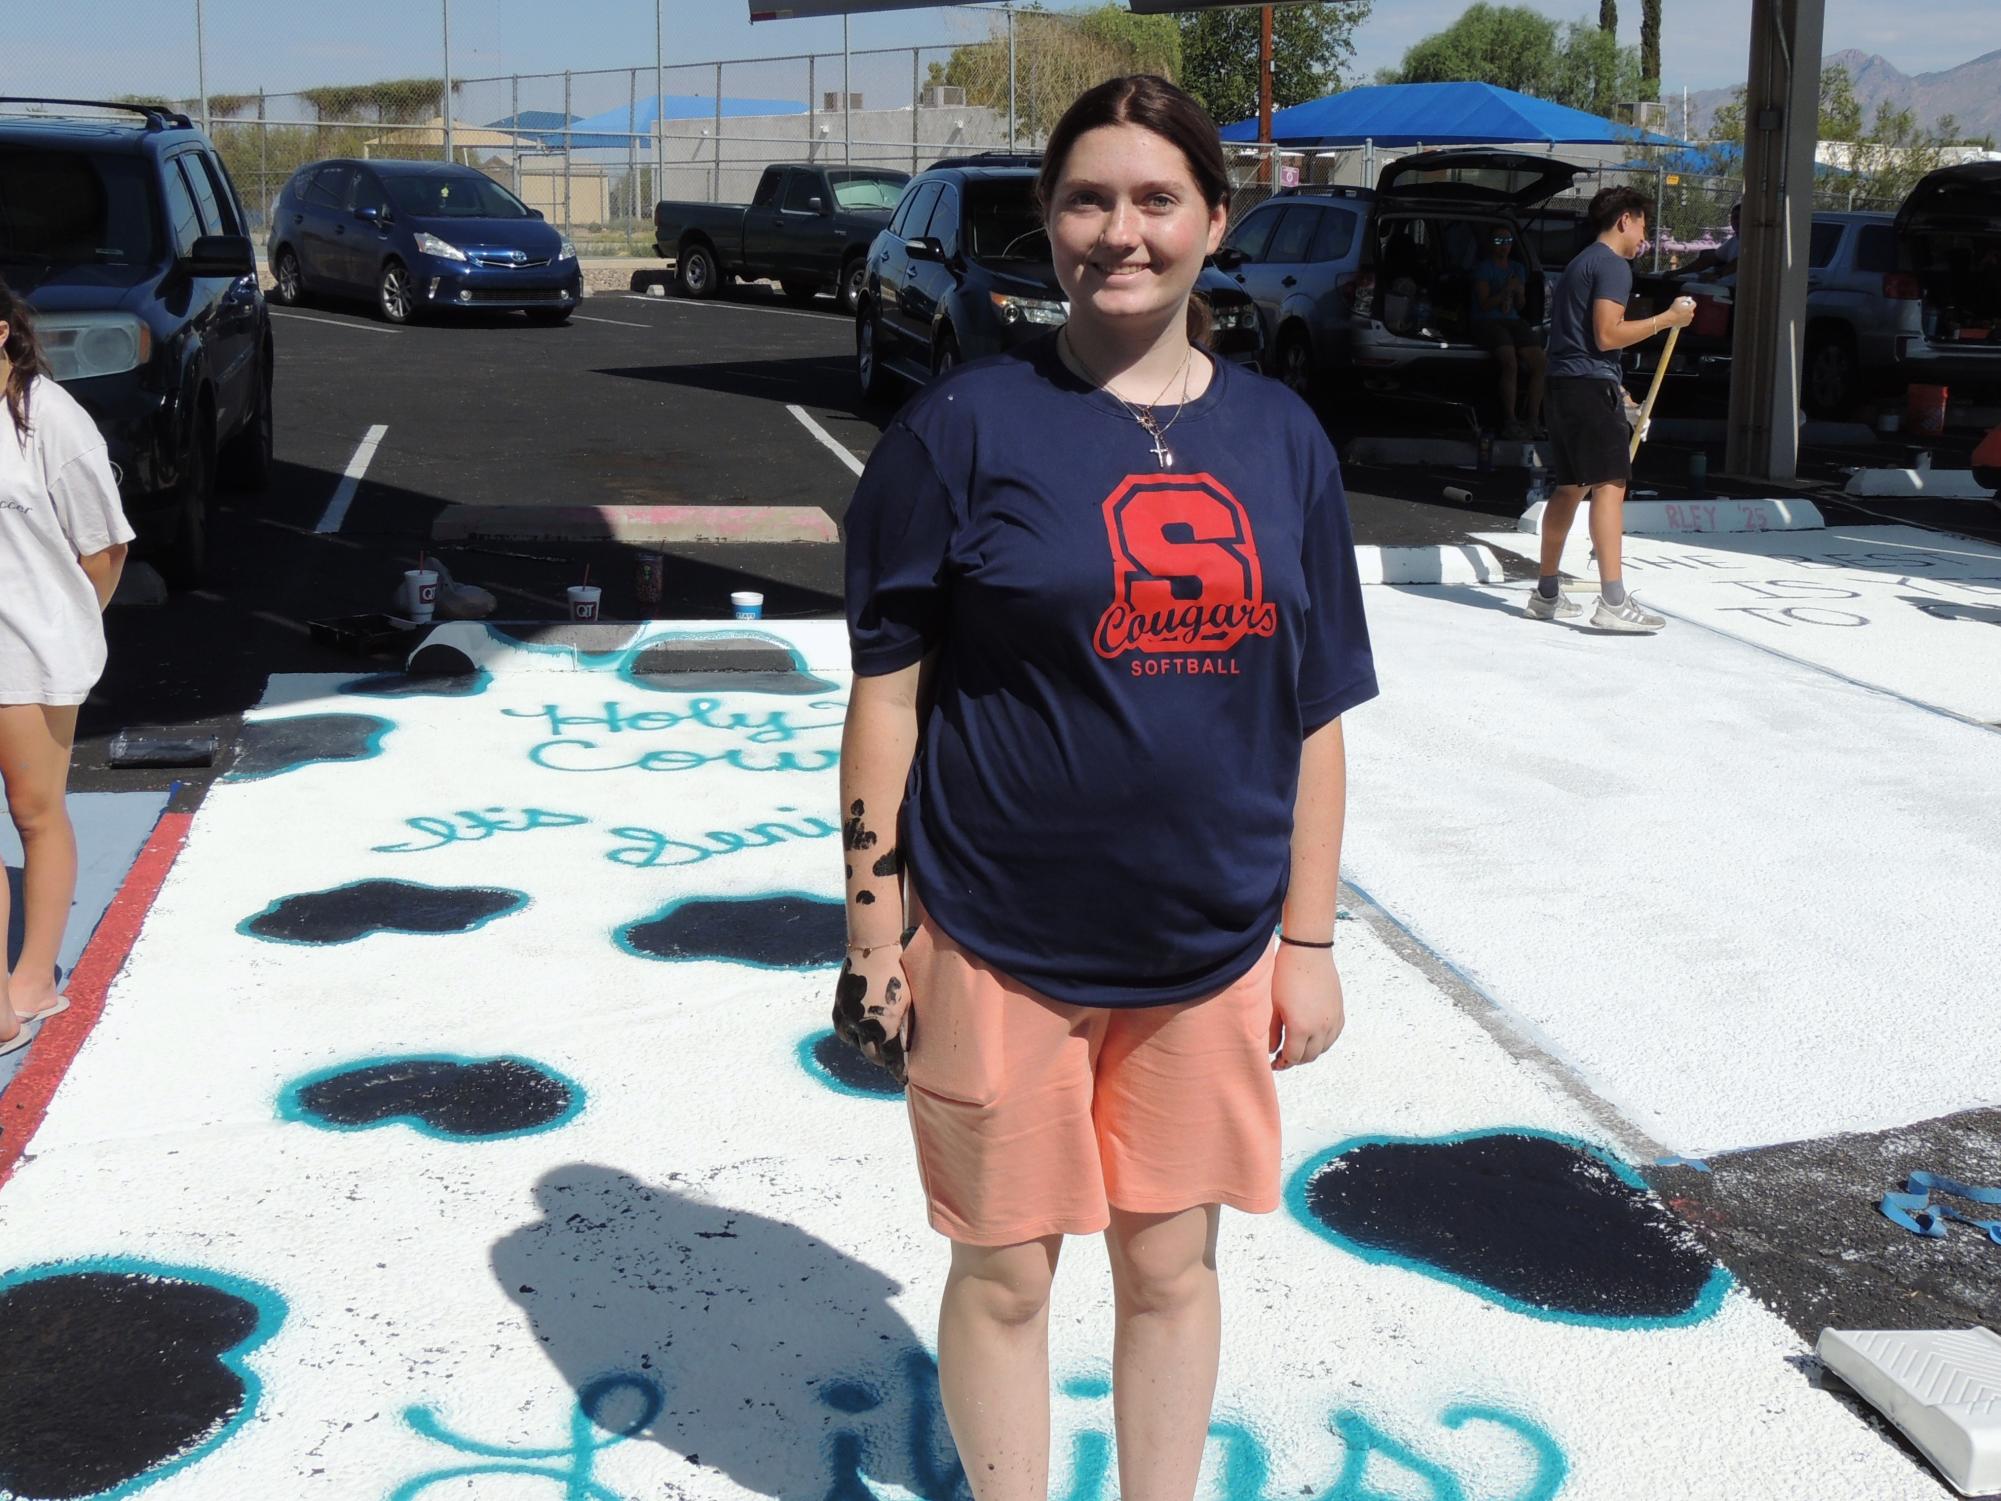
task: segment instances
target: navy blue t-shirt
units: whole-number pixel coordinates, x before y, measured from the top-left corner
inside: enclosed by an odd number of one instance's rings
[[[1614,302],[1624,312],[1633,292],[1632,264],[1601,240],[1595,240],[1568,263],[1552,293],[1546,372],[1552,377],[1577,377],[1622,382],[1621,353],[1601,351],[1597,343],[1593,306],[1599,300]]]
[[[1337,457],[1312,412],[1283,386],[1218,360],[1212,382],[1165,434],[1175,462],[1164,471],[1148,436],[1114,398],[1069,372],[1050,337],[959,368],[918,395],[881,436],[847,513],[846,597],[855,673],[893,673],[936,651],[935,684],[906,795],[899,840],[918,894],[933,921],[968,950],[1033,989],[1064,1002],[1108,1006],[1164,1004],[1203,996],[1241,977],[1267,948],[1286,893],[1293,808],[1303,737],[1377,692]]]

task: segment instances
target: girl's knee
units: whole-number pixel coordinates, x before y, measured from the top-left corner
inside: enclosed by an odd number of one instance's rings
[[[1041,1317],[1048,1307],[1056,1256],[1046,1242],[1038,1241],[1003,1248],[956,1246],[949,1282],[960,1297],[987,1319],[1002,1324],[1027,1324]]]
[[[24,841],[59,831],[67,825],[67,811],[61,792],[51,797],[41,789],[10,782],[6,789],[6,800],[10,819]]]

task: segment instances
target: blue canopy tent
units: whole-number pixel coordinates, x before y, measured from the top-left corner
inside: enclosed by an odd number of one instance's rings
[[[645,146],[656,123],[663,120],[711,120],[717,115],[717,101],[713,96],[671,95],[640,99],[634,107],[619,106],[592,116],[575,118],[563,134],[561,113],[551,112],[547,123],[530,119],[535,112],[523,112],[521,125],[542,127],[521,130],[548,150],[561,151],[567,142],[571,150],[624,150],[634,143]],[[720,101],[723,118],[775,115],[804,115],[808,106],[798,101],[725,97]]]
[[[1273,112],[1271,133],[1276,144],[1287,147],[1357,146],[1372,141],[1378,148],[1447,145],[1603,143],[1682,146],[1680,141],[1486,83],[1458,82],[1369,86],[1350,90]],[[1258,122],[1252,119],[1226,126],[1220,133],[1225,142],[1257,142]]]

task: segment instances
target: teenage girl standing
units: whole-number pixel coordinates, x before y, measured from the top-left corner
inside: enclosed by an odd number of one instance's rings
[[[1313,413],[1280,385],[1211,358],[1193,285],[1228,224],[1229,184],[1214,125],[1188,96],[1158,77],[1109,81],[1079,98],[1048,139],[1038,192],[1070,319],[1060,334],[961,367],[910,403],[880,439],[848,513],[847,605],[855,676],[841,759],[850,940],[835,1007],[840,1033],[902,1075],[931,1224],[953,1242],[937,1337],[943,1402],[977,1501],[1045,1501],[1049,1462],[1048,1294],[1063,1236],[1105,1233],[1116,1292],[1113,1404],[1125,1501],[1189,1501],[1200,1464],[1217,1378],[1221,1319],[1216,1260],[1221,1205],[1263,1214],[1280,1203],[1280,1137],[1273,1071],[1312,1062],[1337,1038],[1344,1013],[1332,949],[1346,778],[1340,715],[1376,692],[1338,462]],[[916,933],[903,947],[905,868]]]

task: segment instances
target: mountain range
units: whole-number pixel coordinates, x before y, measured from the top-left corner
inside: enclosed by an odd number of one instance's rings
[[[1908,75],[1880,55],[1848,49],[1825,55],[1822,66],[1845,65],[1867,124],[1873,122],[1878,104],[1885,101],[1913,111],[1922,126],[1934,126],[1943,116],[1952,115],[1961,137],[1991,135],[2001,142],[2001,50],[1996,50],[1946,70]],[[1730,87],[1691,92],[1689,96],[1690,139],[1703,139],[1716,108],[1731,101],[1735,91]],[[1671,99],[1669,129],[1679,131],[1682,126],[1680,99]]]

